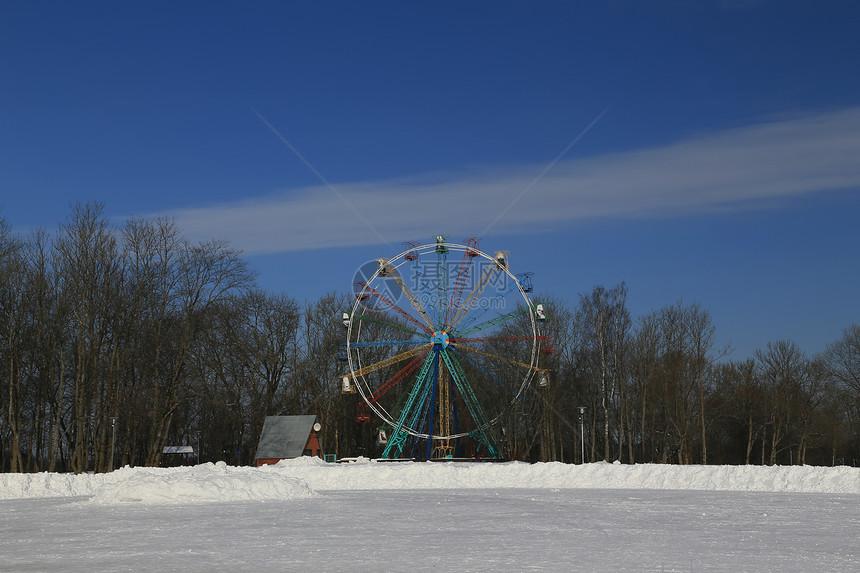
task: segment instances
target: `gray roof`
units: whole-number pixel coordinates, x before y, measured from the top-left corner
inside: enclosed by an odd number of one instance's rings
[[[163,454],[193,454],[194,452],[193,447],[189,445],[182,445],[178,446],[163,446]]]
[[[315,415],[301,415],[297,416],[266,416],[256,454],[256,459],[287,458],[294,458],[302,455],[316,417]]]

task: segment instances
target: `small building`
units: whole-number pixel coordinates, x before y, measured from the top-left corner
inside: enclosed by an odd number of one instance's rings
[[[274,464],[283,459],[291,459],[305,455],[323,458],[323,452],[319,434],[320,426],[316,421],[316,415],[301,415],[297,416],[266,416],[257,449],[255,462],[257,466],[268,464]]]
[[[178,446],[163,446],[161,466],[166,467],[182,466],[189,465],[189,458],[195,454],[193,447],[189,445],[182,445]]]

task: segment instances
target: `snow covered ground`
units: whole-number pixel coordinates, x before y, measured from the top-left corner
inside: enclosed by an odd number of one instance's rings
[[[209,464],[188,468],[126,468],[100,475],[38,474],[0,474],[0,571],[245,571],[264,567],[287,571],[783,571],[860,571],[860,468],[584,464],[580,465],[504,463],[386,463],[361,460],[346,464],[327,464],[308,457],[258,469]]]

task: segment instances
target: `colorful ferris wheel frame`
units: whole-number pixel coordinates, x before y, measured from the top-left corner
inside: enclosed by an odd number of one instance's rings
[[[444,236],[438,236],[436,242],[422,245],[407,242],[407,248],[397,256],[375,261],[375,271],[356,275],[355,300],[350,313],[343,316],[347,331],[345,346],[350,373],[343,379],[343,391],[357,391],[365,403],[384,423],[389,431],[383,458],[400,457],[408,442],[426,441],[427,457],[460,457],[463,437],[475,440],[482,456],[494,458],[502,457],[491,429],[508,406],[521,399],[537,373],[546,372],[539,368],[542,308],[529,299],[531,272],[515,276],[509,268],[507,252],[499,251],[491,255],[478,250],[477,239],[469,239],[466,245],[448,242]]]

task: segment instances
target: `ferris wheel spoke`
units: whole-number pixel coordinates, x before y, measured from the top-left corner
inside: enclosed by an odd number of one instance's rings
[[[484,271],[479,281],[466,298],[462,306],[457,309],[449,327],[450,330],[454,330],[459,324],[468,314],[473,300],[477,300],[478,298],[489,283],[491,278],[494,273],[500,271],[499,267],[495,264],[490,264]]]
[[[390,390],[395,387],[418,367],[426,357],[426,354],[421,354],[416,357],[400,370],[391,378],[378,387],[376,391],[374,391],[370,401],[374,403],[384,396]],[[425,351],[429,354],[429,349]]]
[[[495,317],[491,319],[465,329],[464,330],[455,332],[455,338],[461,338],[468,337],[468,335],[477,333],[487,329],[504,323],[517,317],[527,313],[530,307],[522,306],[515,310]]]
[[[451,343],[475,343],[492,342],[515,341],[522,341],[531,342],[535,340],[540,341],[549,340],[550,337],[541,335],[533,336],[505,336],[483,337],[472,338],[458,337],[452,337],[449,339]]]
[[[513,364],[517,366],[525,368],[532,371],[536,371],[541,370],[534,366],[503,356],[480,350],[462,344],[452,343],[449,344],[457,349],[461,349],[488,357],[492,359]]]
[[[519,291],[521,287],[520,282],[511,280],[513,281],[507,281],[507,285],[503,290],[492,297],[485,299],[483,304],[473,312],[468,312],[473,309],[466,309],[466,315],[460,319],[458,326],[462,331],[489,313],[492,308],[503,308],[506,297],[515,292]],[[525,273],[517,276],[525,276],[531,273]]]
[[[381,319],[373,316],[355,313],[352,317],[384,326],[390,327],[414,335],[424,335],[420,332],[390,321]]]
[[[358,348],[385,347],[395,347],[405,345],[428,345],[428,339],[423,338],[421,339],[395,340],[358,341],[349,343],[349,347]],[[341,343],[341,346],[347,346],[347,343]]]
[[[435,330],[434,322],[427,313],[427,311],[412,291],[406,284],[399,272],[395,269],[391,269],[389,276],[393,279],[410,302],[415,311],[419,314],[431,331]]]
[[[508,389],[508,388],[499,376],[488,371],[486,367],[477,360],[472,358],[465,353],[451,352],[458,360],[462,360],[481,372],[488,381],[493,383],[491,388],[487,389]],[[514,389],[510,389],[510,392],[516,399],[518,394],[515,387]]]
[[[450,313],[459,309],[462,298],[463,291],[475,257],[478,256],[477,250],[477,243],[478,239],[474,237],[467,240],[467,248],[464,249],[463,258],[459,266],[454,288],[444,322],[445,328],[449,328],[453,317]]]
[[[407,312],[401,308],[394,302],[389,299],[375,289],[363,283],[360,282],[356,284],[369,292],[385,304],[404,318],[428,333],[433,333],[432,329],[426,325],[423,324]]]
[[[378,370],[385,367],[402,361],[424,352],[432,346],[429,342],[423,345],[418,347],[395,355],[377,362],[366,365],[353,372],[353,377],[359,377]]]
[[[437,257],[437,297],[439,308],[438,307],[437,323],[440,329],[444,329],[444,325],[447,317],[448,309],[448,255],[449,249],[444,243],[440,243],[438,239],[443,239],[443,235],[437,238],[437,245],[436,249]]]

